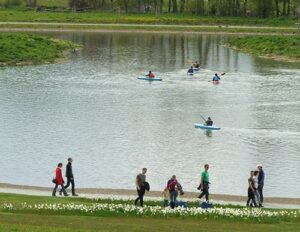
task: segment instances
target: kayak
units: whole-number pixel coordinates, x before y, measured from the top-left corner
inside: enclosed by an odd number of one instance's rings
[[[220,130],[221,128],[220,127],[212,126],[208,126],[204,124],[200,124],[196,123],[194,124],[195,128],[196,128],[208,130]]]
[[[196,72],[200,71],[200,68],[193,68],[194,72]]]
[[[220,84],[220,81],[218,80],[216,81],[212,81],[213,84]]]
[[[191,76],[195,73],[192,73],[188,72],[187,75],[191,75]]]
[[[161,80],[163,79],[159,78],[154,77],[156,78],[142,77],[141,77],[136,78],[142,80],[155,81],[163,81]]]

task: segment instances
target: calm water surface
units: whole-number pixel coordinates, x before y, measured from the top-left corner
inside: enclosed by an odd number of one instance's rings
[[[49,35],[67,39],[83,44],[83,49],[72,54],[69,61],[65,63],[35,66],[0,68],[0,182],[45,186],[51,186],[51,180],[55,166],[69,156],[74,157],[74,169],[77,187],[125,188],[134,189],[135,175],[144,167],[148,167],[148,180],[153,190],[162,190],[171,174],[176,174],[186,191],[196,190],[204,163],[210,163],[211,185],[211,192],[238,195],[246,195],[248,173],[259,163],[263,164],[266,175],[265,196],[300,197],[300,72],[299,65],[265,60],[222,47],[227,38],[220,36],[143,34],[137,33],[129,34],[57,33]],[[202,123],[200,115],[211,116],[216,124],[223,128],[209,136],[202,131],[193,127],[194,122]],[[191,78],[185,74],[191,60],[199,60],[205,69]],[[135,79],[146,72],[151,68],[157,76],[163,78],[163,82],[150,83]],[[227,72],[219,85],[213,85],[208,81],[215,72]]]

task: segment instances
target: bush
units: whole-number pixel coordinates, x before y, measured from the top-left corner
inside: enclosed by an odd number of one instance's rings
[[[4,7],[18,6],[21,6],[23,2],[22,0],[5,0],[4,5],[3,3]]]

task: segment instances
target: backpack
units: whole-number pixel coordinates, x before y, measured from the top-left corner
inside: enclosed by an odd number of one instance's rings
[[[176,180],[173,180],[168,184],[167,188],[171,191],[175,191],[175,186],[177,185],[177,181]]]

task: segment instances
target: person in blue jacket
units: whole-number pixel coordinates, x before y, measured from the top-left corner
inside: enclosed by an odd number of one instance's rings
[[[218,81],[222,79],[218,76],[218,75],[216,72],[212,80],[213,81]]]
[[[191,75],[192,74],[194,73],[194,70],[192,65],[188,70],[187,73]]]

